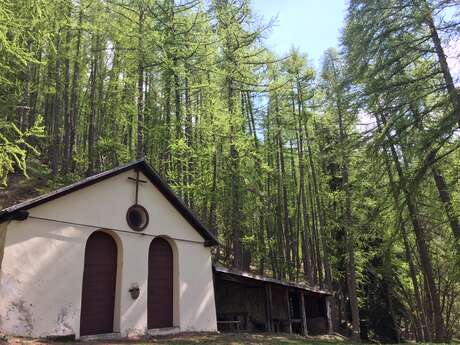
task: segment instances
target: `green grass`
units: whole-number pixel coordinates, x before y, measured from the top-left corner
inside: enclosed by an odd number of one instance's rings
[[[325,339],[310,338],[310,339],[304,337],[292,335],[268,334],[226,334],[224,335],[192,336],[184,336],[166,339],[156,339],[153,343],[157,345],[194,345],[198,344],[203,345],[213,344],[218,345],[243,345],[247,344],[254,345],[264,344],[269,345],[302,345],[306,344],[323,345],[330,345],[337,342],[337,339],[332,339],[328,341]]]
[[[66,345],[86,345],[90,344],[99,345],[120,345],[125,344],[142,345],[146,344],[163,345],[243,345],[308,345],[322,345],[343,344],[344,340],[339,337],[326,336],[311,338],[307,338],[295,335],[277,334],[251,334],[242,333],[238,334],[211,334],[207,335],[199,334],[184,334],[176,336],[146,339],[132,339],[104,340],[88,342],[70,342],[62,343],[58,342],[34,339],[16,338],[8,338],[8,344],[44,345],[44,344],[55,345],[61,344]]]
[[[150,338],[105,340],[82,342],[78,341],[66,342],[61,342],[29,338],[9,337],[6,344],[25,345],[126,345],[145,345],[149,344],[158,345],[354,345],[345,338],[338,336],[303,337],[295,335],[258,333],[260,334],[238,333],[240,334],[184,334],[173,336],[158,338]],[[0,344],[5,344],[0,339]],[[432,345],[427,343],[425,345]]]

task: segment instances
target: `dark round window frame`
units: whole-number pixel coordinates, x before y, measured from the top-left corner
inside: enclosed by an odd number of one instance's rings
[[[146,209],[142,206],[138,204],[134,205],[133,205],[127,210],[126,215],[126,220],[130,228],[135,231],[141,231],[145,229],[148,226],[149,222],[149,215]],[[134,210],[144,213],[145,217],[146,220],[144,225],[139,227],[140,226],[135,226],[131,221],[130,216],[129,218],[130,213]]]

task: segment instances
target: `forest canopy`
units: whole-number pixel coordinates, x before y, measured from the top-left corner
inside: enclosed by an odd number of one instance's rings
[[[334,291],[333,316],[336,330],[357,339],[397,342],[404,340],[444,342],[460,337],[460,98],[458,78],[449,67],[447,49],[460,46],[460,6],[456,0],[349,0],[340,48],[325,50],[320,67],[314,68],[306,53],[294,48],[280,56],[266,48],[265,39],[273,23],[254,13],[249,0],[0,0],[0,180],[2,187],[0,206],[5,207],[14,202],[144,156],[218,237],[221,245],[213,251],[213,260],[232,267],[317,286]]]

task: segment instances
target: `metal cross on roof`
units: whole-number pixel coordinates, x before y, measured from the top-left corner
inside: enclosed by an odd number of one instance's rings
[[[139,183],[147,183],[147,181],[139,179],[139,171],[140,170],[136,169],[136,178],[128,177],[128,179],[134,182],[136,182],[135,202],[135,205],[138,205],[138,199],[139,187]]]

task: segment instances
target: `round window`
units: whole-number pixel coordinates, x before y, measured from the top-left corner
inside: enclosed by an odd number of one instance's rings
[[[140,205],[132,205],[128,210],[126,216],[127,222],[130,227],[134,230],[137,231],[141,231],[145,229],[148,224],[149,220],[149,217],[147,212],[145,208]]]

